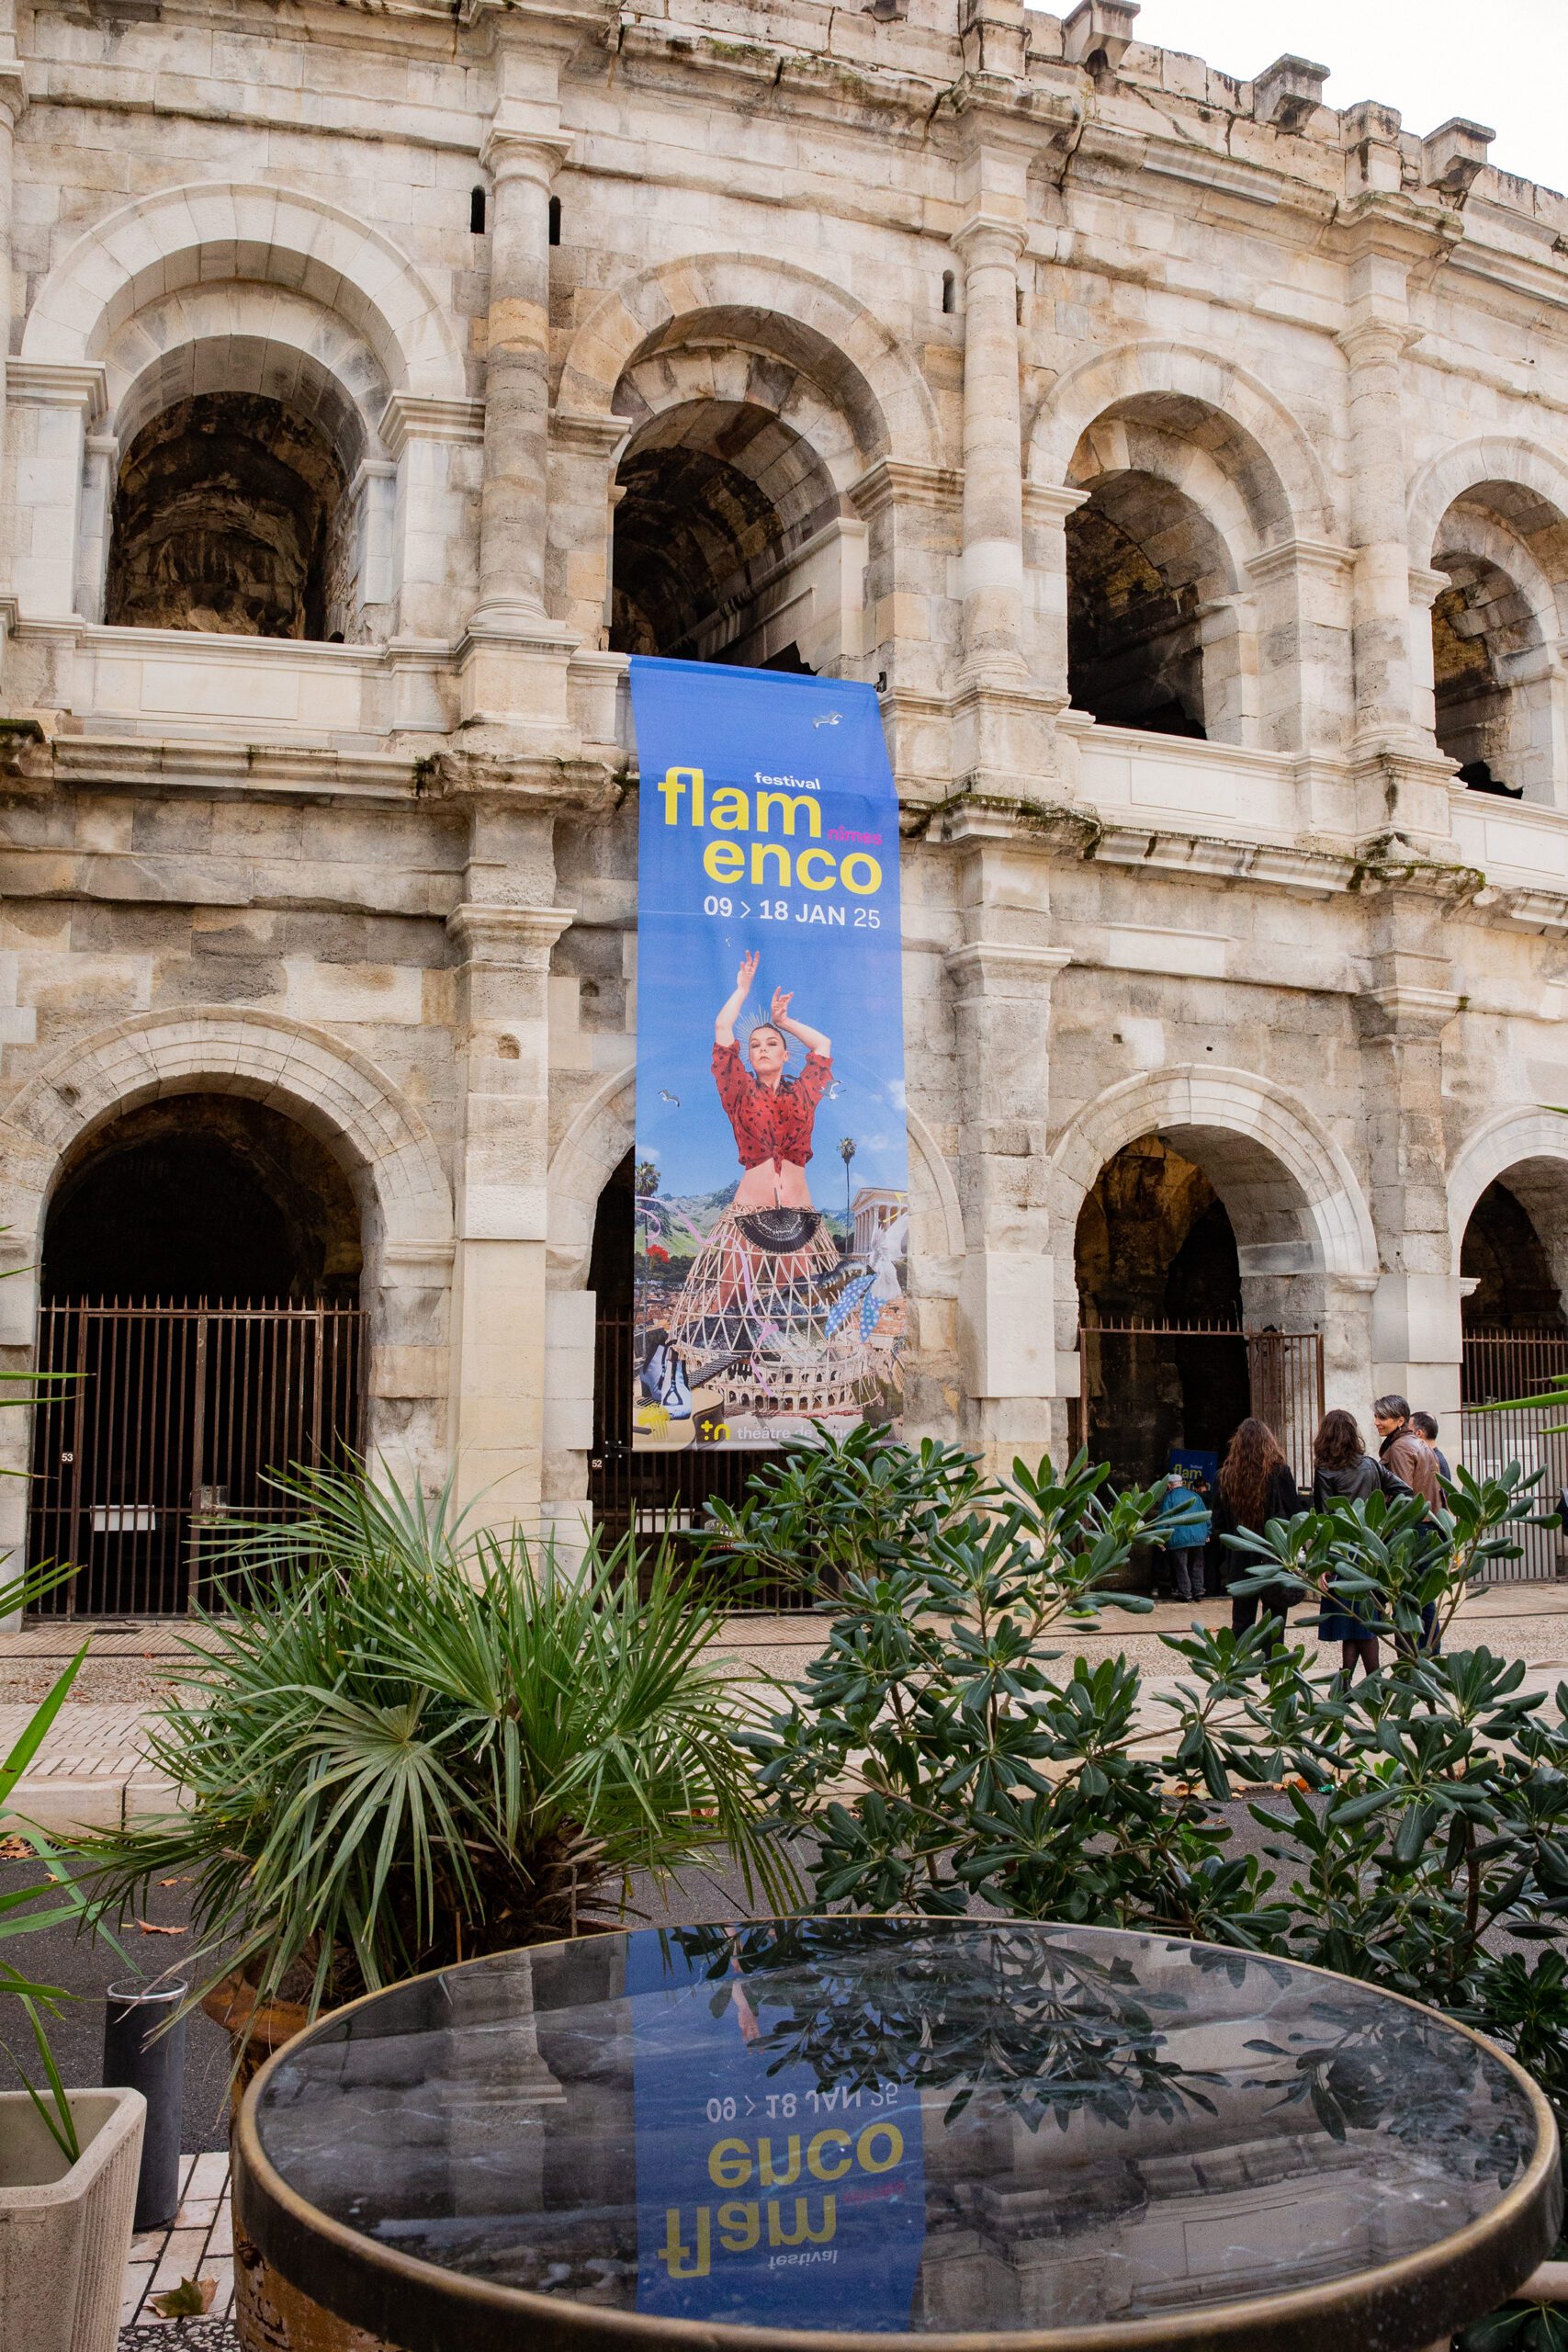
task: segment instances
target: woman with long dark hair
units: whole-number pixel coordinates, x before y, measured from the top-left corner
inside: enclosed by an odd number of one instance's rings
[[[1248,1417],[1236,1429],[1218,1474],[1213,1532],[1221,1542],[1226,1534],[1260,1533],[1270,1520],[1295,1517],[1303,1507],[1294,1476],[1272,1430],[1258,1417]],[[1248,1565],[1247,1555],[1226,1545],[1220,1551],[1222,1581],[1232,1588],[1231,1618],[1233,1631],[1240,1634],[1254,1623],[1260,1607],[1276,1621],[1276,1638],[1280,1637],[1292,1602],[1290,1588],[1277,1584],[1244,1595],[1234,1590],[1233,1579]]]
[[[1335,1500],[1359,1502],[1380,1491],[1391,1496],[1407,1496],[1411,1490],[1379,1461],[1368,1455],[1355,1418],[1347,1410],[1337,1408],[1325,1414],[1314,1445],[1314,1472],[1311,1498],[1314,1510],[1325,1510]],[[1378,1671],[1380,1660],[1371,1595],[1349,1596],[1337,1589],[1331,1577],[1325,1582],[1318,1640],[1341,1644],[1341,1676],[1348,1685],[1359,1661],[1365,1676]]]

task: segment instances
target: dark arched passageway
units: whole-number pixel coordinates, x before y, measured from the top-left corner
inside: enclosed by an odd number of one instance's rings
[[[344,465],[314,424],[278,401],[249,393],[213,392],[175,402],[143,425],[122,458],[114,504],[105,610],[109,624],[317,641],[346,634],[352,600]]]
[[[96,1130],[71,1157],[55,1188],[44,1232],[39,1355],[47,1395],[35,1412],[30,1556],[73,1561],[78,1572],[46,1600],[51,1613],[171,1613],[215,1595],[214,1559],[239,1520],[288,1518],[295,1508],[272,1482],[276,1474],[336,1460],[363,1443],[364,1317],[359,1309],[360,1214],[349,1175],[315,1136],[268,1105],[235,1096],[191,1094],[149,1103]]]
[[[753,402],[715,400],[688,402],[650,418],[636,434],[617,472],[621,497],[615,512],[611,648],[619,651],[801,671],[806,665],[795,635],[793,559],[839,514],[838,498],[821,462],[807,442],[773,413]]]

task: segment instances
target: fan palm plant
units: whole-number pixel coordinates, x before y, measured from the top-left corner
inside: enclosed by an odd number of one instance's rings
[[[752,1701],[713,1651],[719,1613],[681,1589],[665,1553],[640,1583],[628,1547],[591,1547],[580,1564],[464,1522],[447,1485],[439,1494],[325,1470],[278,1481],[298,1519],[240,1531],[230,1611],[203,1618],[178,1673],[183,1688],[151,1736],[154,1764],[179,1787],[181,1811],[86,1842],[99,1915],[126,1908],[153,1877],[194,1874],[199,1993],[239,1968],[262,2005],[282,1997],[317,2008],[423,1969],[604,1924],[625,1908],[632,1873],[666,1877],[724,1849],[775,1906],[795,1893],[793,1871],[763,1836],[740,1734],[753,1720]]]

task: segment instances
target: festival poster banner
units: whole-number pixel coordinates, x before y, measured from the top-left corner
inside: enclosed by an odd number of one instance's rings
[[[783,2058],[770,2045],[770,2012],[740,1969],[715,1981],[712,1958],[692,1959],[669,1934],[646,1930],[629,1939],[625,1990],[631,2002],[637,2213],[637,2312],[687,2321],[900,2333],[908,2329],[926,2236],[922,2109],[919,2087],[897,2084],[851,2086],[823,2080],[812,2063]]]
[[[788,1437],[900,1419],[908,1213],[897,800],[874,690],[839,681],[636,657],[629,668],[640,774],[634,1448],[771,1446]]]

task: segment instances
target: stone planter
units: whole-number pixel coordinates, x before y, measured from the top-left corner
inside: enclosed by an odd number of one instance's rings
[[[146,2108],[141,2093],[127,2088],[73,2090],[67,2095],[84,2153],[69,2166],[24,2091],[0,2093],[0,2344],[31,2352],[115,2352],[132,2227]]]
[[[234,2324],[244,2352],[397,2352],[397,2348],[336,2318],[283,2278],[245,2234],[236,2215],[234,2222]],[[257,2006],[254,1991],[241,1976],[231,1976],[203,1999],[202,2009],[229,2032],[239,2060],[231,2095],[235,2111],[251,2079],[269,2055],[304,2028],[308,2016],[304,2006],[285,2001]]]

